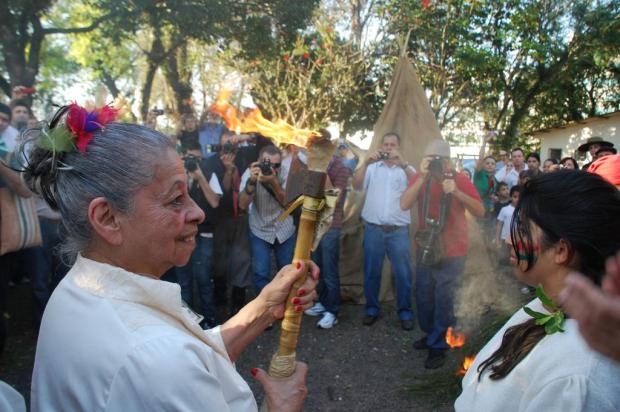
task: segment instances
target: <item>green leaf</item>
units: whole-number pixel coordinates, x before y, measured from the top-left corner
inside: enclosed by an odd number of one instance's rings
[[[37,141],[37,146],[51,151],[55,153],[60,152],[67,152],[75,150],[75,147],[73,139],[69,131],[63,127],[58,127],[48,131],[43,128],[41,135]]]
[[[526,306],[523,307],[524,310],[527,314],[535,319],[542,319],[549,316],[549,315],[535,311]]]
[[[550,315],[543,318],[536,319],[535,321],[536,325],[542,326],[550,322],[549,321],[553,319],[554,318]]]
[[[552,309],[556,309],[557,307],[551,298],[548,297],[545,293],[542,285],[540,283],[536,288],[535,293],[536,295],[543,304],[547,307]]]

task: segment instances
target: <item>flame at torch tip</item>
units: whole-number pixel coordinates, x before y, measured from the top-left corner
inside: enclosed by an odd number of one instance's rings
[[[454,332],[452,327],[448,327],[445,338],[446,342],[450,348],[457,348],[462,347],[465,343],[465,337],[463,333],[455,332]]]
[[[462,376],[464,376],[473,363],[475,359],[475,355],[471,356],[467,356],[465,357],[462,365],[462,369],[457,372],[457,375]]]
[[[307,129],[299,129],[287,123],[283,119],[278,119],[271,121],[265,119],[258,108],[247,111],[244,115],[240,116],[237,109],[228,102],[233,91],[225,89],[219,93],[215,103],[211,106],[210,110],[215,113],[219,114],[224,120],[228,129],[240,133],[258,133],[275,141],[276,144],[292,144],[302,147],[307,147],[311,139],[320,135],[318,132]]]

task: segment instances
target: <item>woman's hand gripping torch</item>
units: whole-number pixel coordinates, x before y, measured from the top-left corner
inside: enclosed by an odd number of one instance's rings
[[[288,201],[294,199],[280,219],[284,219],[298,207],[302,207],[294,255],[293,264],[300,261],[307,262],[310,258],[311,252],[318,244],[322,235],[331,226],[331,218],[338,194],[336,190],[324,190],[327,176],[325,171],[334,151],[335,147],[328,139],[316,139],[308,147],[308,170],[291,171],[288,178],[286,193]],[[297,296],[300,286],[306,282],[307,273],[294,283],[289,294],[282,323],[278,349],[272,358],[268,372],[270,376],[283,378],[290,377],[295,372],[296,358],[296,350],[303,312],[296,310],[292,300]],[[309,268],[310,264],[303,267]]]

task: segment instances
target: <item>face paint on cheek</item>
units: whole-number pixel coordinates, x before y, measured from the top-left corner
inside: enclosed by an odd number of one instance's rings
[[[524,261],[528,260],[528,256],[533,255],[533,263],[535,263],[537,259],[541,249],[539,244],[530,245],[527,241],[519,240],[517,243],[516,251],[517,250],[516,256],[518,261]]]

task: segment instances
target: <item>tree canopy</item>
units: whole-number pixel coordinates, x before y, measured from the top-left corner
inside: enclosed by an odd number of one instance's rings
[[[282,118],[299,127],[319,128],[335,121],[345,133],[371,128],[382,108],[393,65],[400,53],[398,41],[409,33],[407,51],[415,66],[441,129],[452,139],[468,139],[464,125],[481,129],[484,124],[500,132],[496,145],[507,148],[523,139],[523,132],[620,109],[620,47],[620,3],[612,1],[520,0],[450,0],[423,2],[418,0],[299,0],[226,1],[218,0],[137,0],[128,3],[115,0],[89,0],[78,3],[63,0],[9,0],[0,13],[0,89],[9,97],[13,86],[38,86],[40,102],[47,104],[60,97],[67,84],[88,80],[104,85],[112,97],[125,97],[137,110],[136,116],[144,121],[153,100],[162,101],[170,116],[205,109],[196,107],[195,97],[201,96],[204,105],[225,82],[236,82],[238,87],[249,92],[266,116]]]

